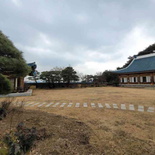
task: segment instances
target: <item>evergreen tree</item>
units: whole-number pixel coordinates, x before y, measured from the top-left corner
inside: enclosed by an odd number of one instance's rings
[[[117,86],[119,84],[119,80],[118,75],[110,71],[107,70],[103,72],[102,76],[105,81],[108,85],[113,85]]]
[[[29,71],[30,71],[28,66],[23,58],[22,53],[22,52],[18,50],[8,38],[0,31],[0,73],[3,74],[12,74],[10,75],[18,77],[22,76],[23,77],[27,75]]]
[[[11,83],[10,82],[4,75],[0,74],[0,94],[6,94],[10,92],[11,92],[12,88],[11,87]]]
[[[79,79],[79,78],[76,71],[71,67],[65,67],[67,68],[63,69],[61,75],[63,79],[63,81],[68,83],[68,84],[72,81],[78,81]]]
[[[30,69],[26,63],[22,55],[22,52],[18,50],[8,38],[9,37],[5,36],[0,30],[0,74],[2,78],[2,74],[4,75],[8,75],[14,77],[23,77],[27,75],[30,71]],[[3,82],[6,82],[8,80],[3,80]],[[6,93],[5,89],[4,92]],[[4,76],[3,77],[4,79]]]
[[[45,71],[41,73],[40,78],[41,79],[45,81],[47,82],[45,83],[48,83],[49,88],[54,88],[55,87],[55,83],[61,83],[62,80],[61,73],[63,69],[59,67],[55,67],[49,71]]]

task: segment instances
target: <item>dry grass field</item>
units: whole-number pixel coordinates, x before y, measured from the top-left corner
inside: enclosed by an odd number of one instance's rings
[[[50,131],[55,132],[52,138],[41,142],[37,145],[36,150],[42,154],[51,154],[48,152],[53,152],[52,154],[84,154],[123,155],[155,155],[155,113],[142,112],[132,111],[128,111],[100,108],[94,108],[90,107],[86,108],[82,107],[78,108],[73,107],[69,108],[65,107],[61,108],[46,108],[42,107],[38,108],[34,107],[26,107],[30,110],[25,118],[29,116],[29,122],[36,125],[42,126],[49,129]],[[110,87],[101,87],[97,88],[68,89],[42,90],[35,90],[32,97],[20,97],[16,100],[47,102],[61,102],[70,103],[68,102],[77,103],[75,102],[84,103],[106,103],[113,104],[111,103],[123,104],[121,103],[129,104],[149,106],[155,107],[155,90],[145,89],[122,88]],[[59,131],[56,131],[61,129],[61,132]],[[53,130],[50,128],[54,128]]]
[[[77,102],[82,103],[86,102],[87,103],[110,103],[110,104],[114,103],[123,104],[121,103],[128,104],[140,105],[149,106],[155,106],[155,89],[152,90],[148,89],[125,88],[115,87],[92,87],[94,88],[90,88],[64,89],[54,89],[48,90],[40,89],[34,90],[33,95],[34,96],[26,97],[19,97],[15,99],[20,100],[26,101],[53,102],[64,102],[68,103],[71,102],[75,103]]]

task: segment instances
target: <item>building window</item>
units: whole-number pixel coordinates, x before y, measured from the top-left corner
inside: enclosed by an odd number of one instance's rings
[[[138,78],[136,77],[134,77],[134,82],[137,83],[138,82]]]
[[[151,76],[146,76],[146,82],[151,82]]]
[[[138,82],[138,78],[136,77],[130,77],[129,81],[132,83],[134,83]]]
[[[146,82],[146,77],[142,77],[142,82]]]
[[[120,78],[120,82],[123,83],[127,83],[128,81],[127,77],[122,77],[124,78]]]
[[[143,76],[145,77],[140,77],[140,82],[143,83],[147,83],[151,82],[151,76]]]
[[[127,83],[127,78],[125,77],[126,78],[122,78],[124,79],[124,83]]]
[[[134,81],[137,82],[138,82],[138,77],[134,77]]]

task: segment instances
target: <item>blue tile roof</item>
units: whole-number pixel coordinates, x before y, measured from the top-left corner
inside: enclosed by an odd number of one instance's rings
[[[34,62],[32,63],[27,63],[27,65],[31,67],[35,66],[36,68],[36,63]]]
[[[120,74],[127,73],[134,73],[132,72],[136,73],[134,72],[138,73],[142,72],[155,71],[155,54],[151,55],[153,54],[149,55],[148,55],[135,58],[130,64],[129,66],[123,69],[121,69],[113,72],[116,73]]]

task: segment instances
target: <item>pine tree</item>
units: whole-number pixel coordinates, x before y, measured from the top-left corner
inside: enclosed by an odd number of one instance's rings
[[[77,72],[71,67],[65,67],[67,68],[63,69],[61,75],[65,83],[66,81],[68,84],[72,81],[78,81],[79,79],[78,75],[77,77]]]
[[[9,37],[5,36],[0,30],[0,75],[3,79],[7,77],[3,76],[2,77],[2,73],[4,75],[8,75],[14,77],[23,77],[27,75],[30,71],[30,69],[26,63],[22,55],[22,52],[18,50],[8,38]],[[3,84],[7,81],[8,84],[8,80],[3,80]],[[6,93],[5,89],[4,92]],[[8,90],[7,92],[9,92]]]
[[[24,59],[23,60],[22,52],[18,50],[8,38],[0,31],[0,73],[3,74],[11,74],[12,76],[21,77],[21,76],[23,77],[27,75],[29,71],[29,68]]]

